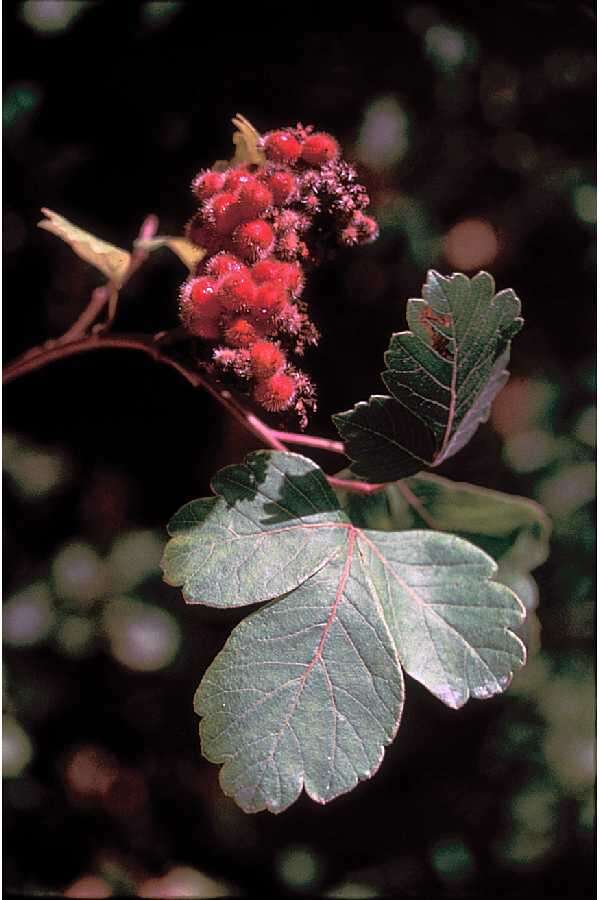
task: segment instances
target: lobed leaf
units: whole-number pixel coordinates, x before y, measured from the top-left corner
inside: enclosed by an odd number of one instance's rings
[[[409,299],[407,307],[408,330],[393,335],[385,359],[387,367],[381,376],[392,397],[377,396],[333,417],[352,463],[351,470],[361,478],[373,482],[397,480],[426,467],[435,467],[460,450],[471,438],[481,423],[487,420],[492,402],[506,381],[511,338],[521,329],[520,302],[511,289],[495,294],[494,279],[484,271],[472,278],[456,273],[448,278],[430,270],[420,299]]]
[[[116,286],[120,288],[130,263],[130,254],[126,251],[104,241],[75,225],[61,215],[43,207],[42,211],[47,218],[38,223],[38,227],[48,231],[65,241],[78,256],[98,269]]]
[[[404,698],[402,667],[448,705],[458,708],[471,696],[486,698],[506,689],[515,668],[524,663],[524,647],[514,632],[523,619],[524,609],[509,588],[491,581],[497,566],[483,551],[457,536],[419,530],[388,532],[359,527],[345,513],[321,470],[312,461],[292,453],[262,451],[248,455],[245,465],[224,468],[213,481],[214,497],[187,504],[172,520],[162,568],[169,583],[183,585],[188,601],[233,607],[263,600],[273,601],[240,623],[204,676],[195,698],[204,755],[223,766],[220,777],[224,791],[249,812],[267,809],[278,813],[293,803],[303,788],[316,802],[326,803],[374,773],[398,727]]]

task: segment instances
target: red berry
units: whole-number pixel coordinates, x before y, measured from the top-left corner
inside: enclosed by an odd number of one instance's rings
[[[231,273],[224,277],[219,287],[218,294],[222,305],[227,311],[238,312],[252,307],[256,300],[257,290],[256,286],[248,270],[244,268],[239,271]]]
[[[296,381],[291,377],[284,374],[275,374],[270,377],[258,383],[255,388],[254,393],[254,399],[269,411],[274,412],[285,410],[290,406],[294,398],[296,391]]]
[[[267,158],[271,161],[285,163],[293,163],[299,158],[301,150],[301,146],[297,139],[289,132],[285,131],[275,131],[266,135],[264,139],[264,147]]]
[[[214,197],[209,203],[209,212],[216,231],[220,234],[227,234],[231,233],[241,220],[241,212],[236,197],[233,193],[223,192]]]
[[[301,293],[304,281],[301,266],[297,263],[288,263],[271,258],[267,258],[256,263],[251,269],[252,275],[255,281],[260,284],[270,281],[279,281],[292,295],[297,296]]]
[[[194,279],[190,282],[189,295],[194,311],[210,317],[214,315],[218,315],[220,311],[220,303],[217,293],[217,283],[213,278],[206,276],[202,276]]]
[[[210,340],[217,340],[220,336],[220,328],[218,318],[210,318],[200,315],[192,314],[187,323],[188,330],[194,335]]]
[[[257,219],[241,224],[235,231],[233,237],[233,242],[237,251],[242,258],[247,261],[253,261],[263,257],[269,253],[273,245],[274,239],[274,234],[270,225],[263,220]]]
[[[228,344],[234,347],[239,348],[248,347],[256,341],[257,337],[257,333],[255,328],[247,319],[241,318],[236,318],[226,328],[224,336]]]
[[[211,171],[202,171],[195,177],[192,183],[192,191],[201,202],[208,199],[223,188],[225,181],[225,177],[223,173]]]
[[[238,197],[243,218],[254,218],[267,210],[273,203],[273,195],[267,186],[256,180],[254,180],[241,186]]]
[[[282,370],[286,362],[285,354],[274,344],[268,341],[258,341],[250,348],[250,361],[252,373],[256,379],[263,380],[273,375]]]
[[[222,242],[221,236],[217,234],[213,226],[206,222],[204,215],[198,212],[187,224],[185,232],[187,238],[194,244],[206,250],[208,254],[214,254],[221,248]]]
[[[224,179],[225,189],[229,191],[234,192],[243,185],[251,182],[255,180],[254,176],[250,174],[245,166],[228,169],[224,174]]]
[[[217,278],[222,277],[227,274],[245,269],[244,264],[237,257],[232,254],[221,252],[210,258],[205,265],[205,270],[208,274]]]
[[[287,298],[285,288],[280,282],[274,281],[259,285],[254,303],[252,307],[252,316],[258,323],[265,324],[273,319],[286,302]]]
[[[270,281],[279,280],[281,281],[283,277],[283,267],[287,264],[269,257],[258,262],[252,267],[251,272],[255,281],[260,284]]]
[[[321,166],[339,157],[340,151],[338,143],[331,135],[324,133],[316,133],[311,135],[303,142],[301,154],[303,160],[313,166]]]
[[[264,181],[272,193],[275,204],[281,206],[287,204],[297,194],[298,188],[298,182],[296,177],[290,172],[284,169],[275,170],[264,177]]]

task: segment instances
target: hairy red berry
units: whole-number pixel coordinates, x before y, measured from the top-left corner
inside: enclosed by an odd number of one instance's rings
[[[285,169],[276,169],[264,176],[264,182],[268,187],[272,193],[274,204],[282,206],[288,203],[297,195],[298,189],[298,181],[295,175],[291,172]]]
[[[219,278],[236,271],[244,270],[246,268],[243,262],[237,257],[232,254],[224,252],[220,252],[208,260],[205,265],[205,269],[206,273],[214,277]]]
[[[240,256],[247,261],[252,261],[260,259],[269,253],[274,243],[274,231],[268,223],[260,218],[238,225],[233,235],[233,243]]]
[[[217,340],[220,336],[220,328],[218,318],[210,318],[192,313],[187,324],[188,330],[194,335],[209,340]]]
[[[244,268],[236,272],[232,272],[224,277],[219,286],[218,295],[223,308],[228,311],[237,312],[250,309],[255,303],[257,295],[257,288],[248,270]]]
[[[278,281],[294,296],[299,296],[302,291],[304,279],[301,267],[297,262],[290,263],[275,259],[271,257],[260,261],[253,266],[251,270],[254,280],[259,284],[271,281]]]
[[[266,409],[272,412],[282,411],[290,407],[293,401],[296,391],[296,381],[290,376],[282,373],[280,374],[275,374],[257,384],[254,391],[254,399]]]
[[[247,168],[243,166],[238,167],[227,170],[224,174],[224,185],[226,190],[234,192],[243,185],[255,181],[255,176],[248,172]]]
[[[208,316],[218,315],[220,308],[220,303],[217,294],[217,282],[212,278],[208,276],[202,276],[192,280],[190,283],[189,296],[194,310]]]
[[[284,268],[287,264],[270,257],[262,260],[256,263],[252,267],[251,272],[254,279],[258,284],[277,280],[281,281],[283,277]]]
[[[303,142],[301,154],[303,160],[313,166],[321,166],[328,162],[337,159],[340,154],[340,149],[336,140],[330,134],[318,132],[311,135]]]
[[[224,173],[216,172],[209,170],[200,172],[194,179],[192,183],[192,190],[196,197],[202,202],[208,199],[221,190],[222,190],[225,183],[225,177]]]
[[[236,195],[230,192],[222,192],[214,197],[209,201],[208,212],[216,231],[222,235],[230,234],[242,219],[241,211],[238,204]]]
[[[238,199],[243,218],[253,218],[265,212],[273,203],[273,195],[270,189],[264,184],[254,179],[253,181],[243,184],[239,190]]]
[[[264,139],[264,149],[268,160],[276,162],[292,164],[299,158],[302,149],[300,144],[296,138],[288,131],[275,131],[266,135]]]
[[[240,348],[248,347],[256,341],[257,337],[257,332],[254,326],[246,318],[237,318],[230,322],[224,333],[227,343],[233,347]]]
[[[203,248],[207,253],[211,255],[219,251],[222,246],[222,237],[215,230],[213,226],[206,222],[204,215],[198,212],[188,223],[185,230],[185,234],[188,240],[195,245]]]
[[[274,281],[264,283],[259,286],[256,293],[256,297],[252,309],[252,318],[259,323],[267,323],[273,319],[285,304],[287,300],[286,290],[281,282]]]
[[[268,341],[257,341],[250,349],[250,361],[252,373],[256,379],[263,380],[281,371],[287,362],[284,354],[275,344]]]

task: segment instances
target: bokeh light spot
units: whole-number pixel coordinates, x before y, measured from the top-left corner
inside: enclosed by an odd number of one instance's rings
[[[597,213],[597,208],[596,187],[588,184],[583,184],[575,187],[573,191],[572,200],[575,212],[579,219],[584,222],[592,225],[596,223]]]
[[[42,582],[36,582],[25,589],[12,596],[5,604],[3,608],[3,640],[6,644],[17,647],[32,646],[45,639],[51,630],[54,623],[54,613],[50,592],[46,584]]]
[[[444,68],[455,68],[459,66],[465,61],[467,53],[467,45],[463,32],[442,24],[434,24],[428,28],[425,34],[425,43],[428,56],[436,63]]]
[[[5,715],[3,719],[2,738],[3,777],[11,778],[18,777],[22,773],[33,758],[33,745],[29,736],[22,726],[13,717]]]
[[[174,866],[161,878],[148,878],[139,884],[136,891],[137,896],[143,898],[191,898],[211,898],[235,896],[236,892],[223,882],[217,881],[188,866]]]
[[[113,896],[113,892],[110,886],[105,880],[94,875],[83,875],[72,883],[64,892],[64,897],[77,898],[81,898],[81,900],[91,900],[105,898]]]
[[[107,561],[110,570],[113,589],[117,591],[126,591],[136,586],[147,578],[160,572],[160,562],[164,546],[164,542],[157,533],[149,530],[123,532],[116,538]]]
[[[373,170],[382,171],[399,162],[405,155],[409,145],[409,121],[406,113],[394,96],[376,98],[368,107],[360,131],[356,151],[357,158]]]
[[[64,618],[58,627],[56,633],[56,640],[60,648],[65,654],[76,658],[84,655],[88,650],[93,642],[94,634],[94,625],[90,620],[81,616],[69,615]]]
[[[10,477],[15,488],[25,500],[42,500],[62,486],[70,475],[70,466],[64,453],[60,450],[55,451],[33,445],[17,435],[9,433],[3,436],[3,469]]]
[[[277,862],[277,871],[282,882],[289,887],[297,891],[310,891],[314,889],[319,879],[320,867],[318,858],[311,849],[303,846],[289,846],[281,853]]]
[[[76,19],[90,4],[84,0],[25,0],[21,9],[22,20],[36,32],[49,35],[58,34],[71,26]]]
[[[39,106],[42,96],[41,87],[31,82],[19,82],[6,87],[3,100],[3,128],[7,130],[27,120]]]
[[[159,670],[169,665],[174,659],[178,651],[181,641],[180,629],[175,619],[165,611],[139,601],[127,598],[115,598],[109,602],[104,612],[103,620],[113,656],[123,665],[135,671],[145,672]]]
[[[431,856],[433,866],[441,877],[446,881],[455,882],[466,880],[472,874],[474,867],[474,861],[471,853],[462,840],[455,838],[449,838],[439,842],[433,849]]]
[[[64,546],[54,559],[52,565],[52,574],[56,595],[64,599],[75,601],[82,605],[87,606],[107,591],[109,582],[105,565],[95,550],[88,544],[81,542],[73,542]]]
[[[165,25],[181,10],[183,3],[179,0],[151,0],[142,4],[140,12],[142,23],[148,27],[160,27]]]
[[[499,245],[496,233],[492,225],[484,219],[466,219],[453,226],[446,235],[443,242],[444,253],[450,265],[462,271],[471,271],[478,268],[491,265],[495,260],[499,251]]]

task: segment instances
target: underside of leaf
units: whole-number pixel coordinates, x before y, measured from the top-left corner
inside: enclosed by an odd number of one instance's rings
[[[75,225],[65,218],[54,211],[45,208],[41,210],[47,218],[38,223],[39,227],[52,233],[67,243],[78,256],[98,269],[117,287],[121,285],[130,263],[130,254],[124,250],[106,242]]]

